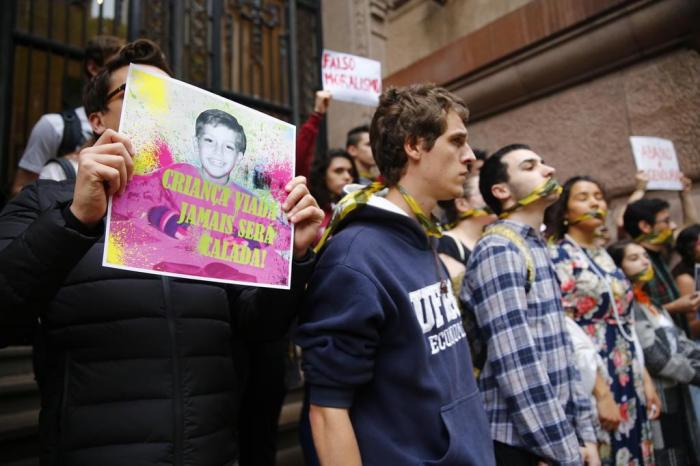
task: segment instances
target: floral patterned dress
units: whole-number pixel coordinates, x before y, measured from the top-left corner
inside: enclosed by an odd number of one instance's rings
[[[616,432],[609,433],[597,425],[599,452],[603,465],[628,466],[649,466],[654,464],[653,449],[650,424],[646,414],[646,401],[643,388],[642,366],[636,356],[635,345],[627,340],[618,327],[610,297],[611,291],[619,311],[623,329],[629,336],[632,331],[631,319],[633,292],[629,282],[604,249],[600,248],[581,249],[572,239],[568,238],[550,248],[561,289],[563,304],[566,311],[583,329],[596,345],[606,368],[597,371],[606,378],[616,403],[620,405],[622,421]]]

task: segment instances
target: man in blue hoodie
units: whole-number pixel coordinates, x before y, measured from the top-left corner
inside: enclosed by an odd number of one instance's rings
[[[384,184],[375,183],[351,194],[342,200],[323,240],[330,238],[324,245],[309,287],[296,339],[303,350],[303,366],[309,391],[312,434],[321,465],[460,465],[489,466],[494,464],[492,443],[482,401],[471,371],[471,360],[456,301],[449,284],[449,278],[434,249],[439,230],[426,214],[440,201],[463,196],[462,187],[474,155],[467,142],[466,120],[469,113],[461,100],[444,89],[428,84],[385,91],[373,118],[370,133],[371,146]]]

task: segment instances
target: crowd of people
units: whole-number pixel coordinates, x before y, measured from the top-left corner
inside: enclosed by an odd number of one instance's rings
[[[30,138],[15,185],[24,187],[0,214],[0,347],[28,337],[35,346],[35,370],[42,397],[40,423],[42,464],[274,465],[275,434],[293,356],[299,352],[305,388],[299,438],[308,465],[626,465],[700,465],[700,293],[696,285],[700,256],[700,225],[689,178],[681,177],[682,232],[673,221],[669,202],[646,193],[647,175],[637,172],[635,191],[613,216],[603,185],[585,173],[558,183],[555,170],[534,147],[513,142],[490,154],[470,148],[467,104],[444,88],[425,84],[385,90],[370,123],[349,130],[345,148],[316,151],[316,138],[333,96],[318,90],[311,115],[299,130],[296,149],[297,176],[288,182],[282,209],[295,226],[291,290],[277,290],[163,277],[101,267],[107,197],[124,190],[133,177],[133,146],[118,129],[127,66],[133,62],[165,75],[173,74],[157,45],[145,39],[126,44],[98,38],[88,73],[83,113],[90,130],[85,141],[59,151],[60,134],[76,123],[50,116],[41,119]]]

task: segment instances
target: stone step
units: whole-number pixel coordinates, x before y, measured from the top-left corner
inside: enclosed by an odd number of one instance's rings
[[[12,396],[29,392],[38,392],[38,388],[35,381],[32,373],[26,373],[24,374],[8,375],[0,377],[0,397]]]
[[[13,413],[5,414],[0,414],[0,445],[7,444],[19,439],[25,439],[29,437],[36,437],[38,430],[38,423],[39,409],[32,409]]]
[[[23,412],[10,414],[0,414],[0,464],[10,466],[39,466],[39,460],[38,456],[40,449],[38,437],[38,410],[28,410]]]
[[[276,457],[276,466],[305,466],[302,450],[300,446],[296,444],[296,446],[280,450],[278,450]]]
[[[11,466],[26,466],[38,464],[38,417],[40,400],[38,390],[32,372],[31,347],[13,347],[0,350],[0,464]],[[279,418],[277,466],[304,466],[303,456],[298,440],[298,423],[302,406],[303,388],[296,388],[288,392]]]
[[[37,410],[40,405],[40,395],[33,374],[24,374],[0,376],[0,413],[5,414],[14,414],[29,410]],[[0,423],[0,433],[8,428]]]
[[[298,424],[303,403],[303,389],[302,387],[288,391],[279,419],[277,438],[277,466],[304,466],[304,461],[302,451],[299,443]]]
[[[33,373],[32,358],[32,350],[31,346],[18,346],[0,349],[0,377],[11,375],[25,374],[29,374]]]
[[[0,464],[11,466],[23,466],[38,465],[38,460],[35,456],[38,450],[37,425],[39,410],[30,410],[6,415],[0,415]],[[298,443],[298,421],[301,408],[301,401],[293,401],[284,405],[280,419],[280,424],[278,435],[277,466],[305,466],[301,448]]]

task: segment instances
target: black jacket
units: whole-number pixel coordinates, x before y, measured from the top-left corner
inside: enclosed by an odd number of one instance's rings
[[[0,218],[0,328],[22,328],[40,317],[46,352],[41,379],[42,407],[39,426],[42,440],[42,465],[223,465],[232,463],[237,455],[235,427],[237,380],[232,354],[235,339],[267,340],[282,337],[296,313],[298,302],[313,263],[311,259],[294,265],[292,291],[235,286],[161,277],[102,267],[103,227],[88,232],[68,211],[74,185],[70,182],[40,181],[26,189],[5,208]]]

